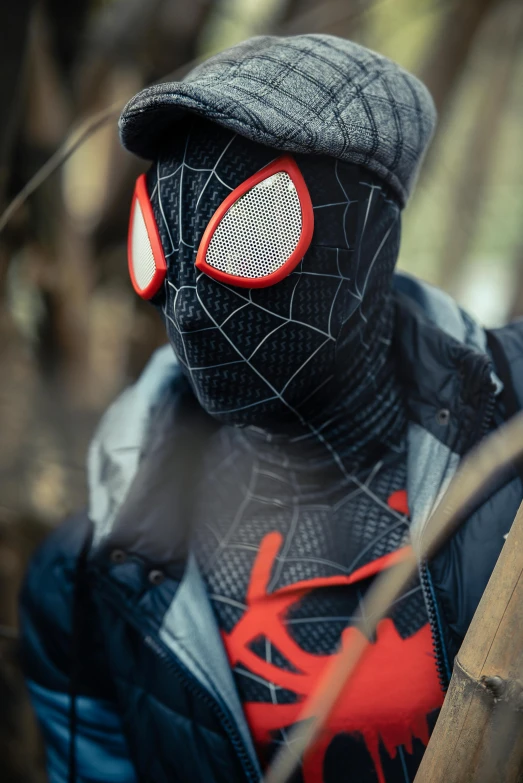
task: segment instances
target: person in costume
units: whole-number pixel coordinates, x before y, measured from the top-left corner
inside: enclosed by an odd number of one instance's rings
[[[88,453],[89,507],[53,533],[33,558],[22,595],[22,661],[46,743],[50,782],[234,783],[259,781],[330,662],[354,636],[353,622],[372,579],[406,555],[466,452],[521,406],[522,324],[487,333],[441,291],[394,271],[399,249],[401,216],[435,125],[435,108],[425,86],[393,62],[349,41],[326,35],[252,38],[205,61],[182,81],[146,88],[128,103],[119,122],[124,147],[153,163],[136,184],[129,227],[129,270],[136,293],[151,302],[164,322],[170,344],[155,353],[140,379],[107,410]],[[297,779],[307,783],[406,783],[413,780],[450,680],[452,663],[496,561],[523,494],[516,471],[501,489],[483,501],[435,559],[419,563],[419,575],[379,625],[355,680],[346,687],[325,733],[303,759]]]

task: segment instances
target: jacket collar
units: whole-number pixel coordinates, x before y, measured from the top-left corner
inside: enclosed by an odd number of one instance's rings
[[[495,397],[503,388],[493,369],[486,348],[485,331],[445,293],[406,275],[395,275],[397,297],[397,351],[400,358],[400,372],[409,408],[407,484],[411,521],[410,532],[413,545],[417,550],[426,523],[446,490],[457,469],[461,456],[479,440],[488,424]]]
[[[184,504],[197,470],[198,452],[215,425],[195,402],[170,347],[166,345],[155,353],[138,381],[115,401],[104,416],[91,444],[88,457],[89,513],[95,529],[93,544],[95,549],[106,543],[131,547],[154,561],[169,561],[181,551],[185,533],[172,524],[174,518],[182,519],[186,516]],[[397,309],[396,347],[402,384],[405,388],[410,420],[409,476],[411,511],[416,516],[417,498],[426,494],[427,483],[440,486],[447,472],[443,465],[453,465],[482,435],[482,429],[492,397],[503,387],[494,375],[486,349],[485,333],[447,294],[407,276],[397,274],[395,278]],[[420,505],[424,517],[429,504],[426,499]]]
[[[462,457],[481,436],[484,420],[493,395],[498,394],[502,386],[493,371],[491,360],[487,353],[485,332],[445,293],[404,275],[396,275],[397,320],[395,337],[400,379],[405,390],[410,419],[454,452]]]

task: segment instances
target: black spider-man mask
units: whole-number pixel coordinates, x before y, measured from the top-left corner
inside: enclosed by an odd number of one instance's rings
[[[165,280],[151,301],[161,310],[173,348],[202,407],[223,423],[257,426],[271,433],[299,431],[300,425],[321,431],[323,411],[352,404],[356,429],[361,396],[387,393],[382,382],[392,327],[390,283],[399,245],[400,208],[380,179],[361,166],[347,164],[326,156],[294,155],[291,161],[304,181],[314,217],[314,232],[301,261],[297,258],[281,279],[259,288],[222,282],[195,264],[202,239],[214,214],[235,189],[284,153],[251,141],[211,123],[197,120],[165,145],[143,182],[152,208],[150,219],[154,220],[166,263]],[[252,212],[252,248],[257,253],[258,216],[264,220],[263,275],[281,266],[281,235],[290,232],[288,211],[274,209],[269,222],[265,213]],[[221,236],[217,265],[236,274],[243,269],[235,249],[227,261],[227,244]],[[270,248],[271,236],[275,237],[275,264],[271,267]],[[244,243],[249,224],[244,215],[240,240]]]

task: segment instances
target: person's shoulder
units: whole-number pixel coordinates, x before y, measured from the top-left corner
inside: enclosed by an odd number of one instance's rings
[[[505,388],[504,399],[508,414],[512,415],[523,408],[523,319],[519,319],[505,326],[488,331],[488,338],[489,348],[497,371],[500,376]]]
[[[89,447],[87,465],[88,491],[89,495],[88,506],[89,516],[95,526],[95,543],[111,525],[129,490],[138,469],[151,429],[152,422],[159,409],[163,406],[173,407],[186,383],[170,345],[165,345],[154,353],[139,378],[119,395],[106,411],[99,424]]]
[[[47,536],[34,553],[27,570],[20,597],[21,657],[25,673],[35,680],[53,687],[66,688],[65,674],[67,670],[68,640],[71,634],[72,608],[74,597],[75,577],[79,555],[90,542],[92,526],[86,512],[81,512],[69,518]]]
[[[393,285],[396,294],[402,302],[404,312],[406,303],[413,318],[420,319],[462,345],[481,353],[487,353],[487,341],[485,331],[481,325],[455,301],[450,294],[422,280],[402,272],[394,274]]]
[[[74,578],[79,555],[84,546],[88,545],[92,531],[92,524],[86,512],[82,511],[68,518],[48,535],[36,550],[29,564],[21,594],[23,607],[38,614],[51,613],[59,624],[63,608],[72,598]]]
[[[521,318],[501,327],[490,330],[488,331],[502,342],[508,361],[518,366],[520,373],[523,369],[523,318]],[[523,383],[523,373],[521,373],[522,377],[522,385]]]
[[[122,467],[128,466],[131,453],[138,462],[141,446],[146,436],[149,421],[155,406],[169,385],[178,377],[179,370],[171,348],[167,345],[157,350],[136,382],[121,393],[105,412],[91,442],[88,458],[88,479],[91,489],[102,486],[109,487],[116,481],[115,472],[108,467],[109,460],[122,461]],[[77,558],[86,540],[92,536],[94,519],[90,509],[71,516],[49,534],[33,555],[27,574],[24,590],[39,601],[43,600],[39,594],[39,585],[45,585],[45,591],[49,597],[59,590],[64,593],[73,579]]]

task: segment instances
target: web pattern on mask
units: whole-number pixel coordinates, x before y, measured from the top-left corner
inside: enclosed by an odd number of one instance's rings
[[[335,446],[326,435],[323,421],[318,427],[306,411],[333,381],[333,369],[346,326],[350,322],[348,342],[359,344],[363,360],[352,372],[355,395],[362,386],[375,387],[375,405],[380,411],[385,432],[389,427],[387,402],[393,381],[388,377],[378,380],[384,346],[391,338],[381,326],[390,319],[390,310],[379,290],[388,284],[398,241],[386,242],[398,232],[399,208],[377,181],[354,179],[354,168],[361,177],[366,172],[333,160],[318,170],[307,161],[300,163],[303,171],[312,166],[309,180],[314,182],[315,239],[311,248],[294,272],[278,285],[267,289],[239,289],[210,279],[193,267],[196,251],[206,225],[222,199],[252,172],[254,157],[257,171],[277,156],[273,151],[230,134],[218,134],[202,153],[202,139],[186,137],[183,148],[168,159],[159,160],[149,180],[152,201],[169,266],[161,308],[175,349],[202,407],[222,420],[265,426],[273,410],[295,418],[297,426],[303,430],[298,437],[321,442],[328,456],[344,470]],[[374,294],[366,308],[362,304],[371,282]],[[233,394],[241,380],[241,401]],[[363,246],[370,262],[363,263]],[[350,389],[344,403],[351,405]],[[252,145],[246,156],[244,144]],[[373,218],[372,238],[368,226]],[[373,330],[367,326],[372,315]]]

